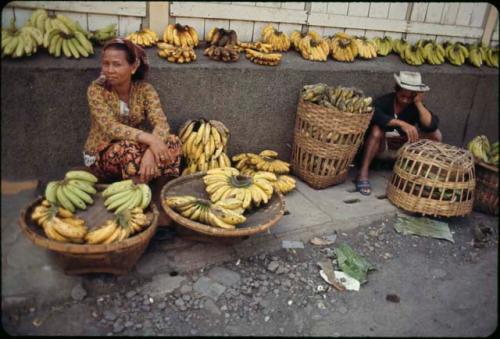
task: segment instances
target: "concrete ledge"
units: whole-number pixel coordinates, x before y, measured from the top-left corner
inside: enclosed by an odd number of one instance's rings
[[[255,152],[265,148],[276,149],[282,158],[289,159],[299,90],[303,85],[322,82],[332,85],[357,86],[368,95],[377,96],[392,91],[394,83],[392,74],[401,70],[417,70],[423,74],[423,79],[433,89],[426,96],[426,103],[431,110],[440,116],[444,142],[460,146],[479,133],[487,135],[489,139],[498,140],[498,69],[483,67],[478,69],[468,65],[458,67],[447,64],[438,66],[425,65],[417,67],[404,64],[394,55],[367,61],[357,60],[353,63],[328,62],[316,63],[304,60],[295,52],[285,53],[279,67],[265,67],[251,63],[242,56],[239,62],[228,64],[213,61],[206,58],[198,48],[198,62],[186,65],[171,64],[156,55],[156,49],[148,49],[152,70],[149,80],[159,92],[164,110],[174,131],[187,119],[203,117],[223,121],[232,132],[229,148],[230,155],[245,151]],[[87,86],[99,75],[100,48],[92,58],[76,60],[55,59],[42,52],[29,59],[15,60],[2,60],[1,104],[2,158],[2,178],[14,180],[37,178],[44,180],[60,178],[68,168],[82,165],[81,151],[89,130],[89,121],[86,93]]]

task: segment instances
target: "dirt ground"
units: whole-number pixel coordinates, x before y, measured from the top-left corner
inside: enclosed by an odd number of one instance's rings
[[[103,274],[86,276],[83,282],[83,297],[76,292],[72,300],[40,308],[28,307],[3,313],[2,318],[4,330],[11,335],[96,335],[143,336],[154,335],[175,336],[335,336],[488,336],[496,329],[498,318],[497,284],[498,280],[498,219],[475,213],[472,218],[450,218],[449,223],[455,242],[415,236],[401,235],[394,230],[395,217],[375,222],[368,226],[337,234],[334,244],[323,246],[304,244],[304,248],[285,249],[220,265],[215,269],[230,273],[232,278],[224,282],[227,286],[223,292],[213,298],[202,295],[196,289],[197,281],[211,273],[213,266],[190,272],[173,272],[169,275],[184,277],[183,282],[170,293],[151,296],[141,288],[150,281],[130,275],[121,278]],[[320,277],[317,262],[325,259],[334,260],[334,247],[345,242],[369,260],[377,268],[368,273],[368,282],[362,285],[360,291],[339,291],[329,285]],[[484,243],[474,242],[474,228],[477,224],[494,231],[486,236]]]

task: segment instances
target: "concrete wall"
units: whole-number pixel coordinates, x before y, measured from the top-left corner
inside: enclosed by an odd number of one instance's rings
[[[438,66],[425,65],[416,67],[404,64],[394,55],[369,61],[357,60],[353,63],[328,62],[316,63],[303,60],[296,52],[285,53],[280,67],[268,67],[256,65],[243,58],[234,64],[219,63],[208,59],[198,50],[199,59],[196,63],[187,65],[171,64],[158,57],[154,48],[148,51],[152,68],[149,80],[159,92],[164,110],[174,131],[187,119],[201,117],[220,120],[226,124],[232,134],[229,144],[229,155],[241,152],[257,152],[265,148],[277,149],[281,157],[288,160],[290,156],[298,94],[303,85],[322,82],[332,85],[356,86],[369,95],[376,96],[392,91],[394,82],[392,73],[402,70],[419,70],[424,80],[431,88],[425,99],[426,105],[440,117],[445,142],[461,146],[477,134],[485,134],[492,140],[498,140],[498,70],[485,67],[479,69],[466,65],[458,67],[447,64]],[[39,178],[43,180],[61,178],[68,168],[82,165],[81,151],[89,129],[88,107],[86,100],[86,88],[99,73],[99,48],[93,58],[76,60],[55,59],[42,52],[27,60],[2,60],[1,104],[2,160],[2,178],[12,180]]]

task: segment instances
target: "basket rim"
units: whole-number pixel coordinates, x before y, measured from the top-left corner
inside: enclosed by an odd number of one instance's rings
[[[160,194],[161,200],[161,205],[167,215],[178,224],[182,226],[201,233],[214,236],[227,237],[238,237],[256,234],[264,231],[274,225],[283,217],[285,208],[283,195],[276,191],[278,202],[280,206],[278,213],[269,221],[267,223],[257,226],[253,226],[231,230],[224,229],[194,221],[183,216],[168,206],[165,202],[165,197],[168,190],[172,187],[180,183],[191,180],[200,178],[207,174],[206,170],[179,177],[166,183],[162,189]]]
[[[151,238],[157,229],[157,221],[159,214],[159,212],[156,206],[153,202],[149,203],[153,214],[153,218],[149,227],[138,234],[116,243],[106,244],[86,244],[66,243],[60,242],[41,236],[31,229],[27,220],[28,216],[27,211],[42,201],[45,197],[39,196],[22,210],[18,222],[22,231],[32,242],[41,247],[58,252],[76,254],[103,254],[133,247],[138,244]]]

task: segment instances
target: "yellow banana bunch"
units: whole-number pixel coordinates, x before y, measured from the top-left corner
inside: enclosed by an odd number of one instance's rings
[[[355,41],[353,37],[345,33],[337,33],[329,39],[329,44],[332,57],[335,60],[345,62],[351,62],[355,59],[358,54],[358,45]]]
[[[273,50],[272,46],[273,45],[260,42],[252,43],[254,42],[239,42],[237,46],[238,48],[238,52],[243,52],[249,49],[255,50],[259,52],[266,53],[271,53]]]
[[[25,56],[30,56],[36,53],[39,46],[41,46],[43,42],[43,33],[37,28],[31,25],[29,20],[25,26],[24,26],[19,29],[16,28],[14,19],[10,19],[9,29],[2,29],[1,41],[2,57],[9,56],[13,58],[19,58]]]
[[[197,221],[204,224],[227,229],[235,229],[237,225],[246,222],[246,217],[242,215],[244,211],[241,200],[235,199],[225,199],[214,203],[208,200],[202,199],[186,195],[188,196],[170,196],[165,199],[165,204],[181,214],[181,215],[194,221]]]
[[[425,62],[424,52],[422,47],[407,45],[405,49],[401,52],[400,56],[403,61],[408,64],[416,66],[421,65]]]
[[[193,48],[188,46],[181,47],[170,44],[160,42],[157,44],[158,50],[158,55],[163,58],[170,62],[177,63],[189,63],[195,61],[197,57],[195,52]]]
[[[89,244],[95,245],[96,244],[110,244],[117,241],[122,238],[125,238],[129,235],[126,235],[127,230],[121,227],[118,223],[117,219],[110,219],[105,221],[105,223],[99,226],[94,228],[85,235],[85,241]]]
[[[117,222],[121,229],[121,236],[114,241],[120,241],[125,239],[133,235],[142,231],[150,225],[151,219],[144,212],[142,207],[136,207],[132,209],[127,209],[121,212],[117,216]]]
[[[365,37],[355,37],[354,41],[357,45],[358,50],[358,54],[361,58],[368,59],[372,59],[376,57],[377,55],[377,45],[371,40]]]
[[[152,193],[151,190],[147,184],[134,184],[130,178],[122,181],[115,182],[109,185],[102,193],[104,199],[104,205],[108,211],[114,210],[115,215],[127,210],[131,210],[137,207],[144,209],[149,205],[152,197]]]
[[[88,172],[80,170],[75,170],[66,172],[64,180],[56,181],[52,181],[47,184],[45,191],[45,198],[53,205],[60,206],[73,213],[75,212],[76,208],[85,210],[88,204],[93,204],[92,195],[96,193],[94,186],[98,179],[95,176]]]
[[[269,172],[277,174],[282,174],[289,173],[289,168],[290,164],[284,161],[277,159],[278,154],[274,151],[270,150],[265,150],[257,155],[253,154],[249,154],[249,163],[255,166],[256,170]]]
[[[426,43],[424,47],[423,48],[424,56],[427,62],[428,63],[434,65],[439,65],[445,62],[445,50],[443,46],[439,43],[433,41],[429,43]]]
[[[278,53],[265,53],[261,52],[251,49],[247,49],[246,52],[246,58],[255,63],[258,64],[262,65],[275,66],[279,64],[281,60],[282,54]]]
[[[206,186],[206,190],[212,202],[216,202],[222,199],[233,198],[240,200],[244,209],[248,209],[254,206],[258,207],[262,203],[266,204],[272,196],[274,189],[272,182],[276,181],[275,174],[268,172],[256,172],[253,177],[241,175],[237,169],[232,167],[208,170],[203,179]]]
[[[200,171],[206,171],[215,168],[231,167],[231,162],[227,154],[227,146],[230,135],[229,131],[225,125],[221,122],[216,120],[210,120],[201,119],[197,120],[187,120],[179,130],[179,136],[183,145],[182,146],[183,155],[186,162],[186,166],[181,175],[191,174]]]
[[[394,39],[392,42],[392,47],[393,51],[401,56],[402,53],[406,48],[409,44],[405,39]]]
[[[393,48],[392,38],[390,36],[386,36],[383,38],[377,37],[373,40],[376,46],[377,50],[377,55],[380,56],[386,56],[390,53],[392,52]]]
[[[303,58],[307,60],[316,61],[326,61],[330,50],[330,48],[327,40],[320,39],[318,40],[313,39],[311,35],[307,35],[298,42],[298,48]]]
[[[271,44],[273,47],[273,51],[284,52],[288,51],[291,45],[290,40],[286,33],[275,30],[272,24],[268,24],[263,30],[261,34],[261,41],[265,43]]]
[[[478,45],[473,44],[468,46],[469,55],[467,61],[468,59],[468,62],[476,67],[480,68],[483,62],[482,55],[482,54],[480,49]]]
[[[316,41],[320,41],[321,40],[321,36],[316,32],[311,30],[307,33],[302,33],[296,30],[291,33],[290,37],[291,47],[293,47],[296,51],[300,51],[299,44],[300,40],[307,36],[310,36],[312,40]]]
[[[215,45],[211,45],[204,50],[204,55],[208,56],[211,59],[216,61],[231,62],[235,62],[239,60],[239,55],[237,47],[234,45],[227,45],[223,47]]]
[[[459,66],[464,64],[466,59],[469,57],[469,52],[467,48],[461,43],[460,42],[456,42],[454,43],[447,43],[445,49],[445,54],[446,58],[450,63],[454,65]]]
[[[286,194],[290,192],[295,189],[296,185],[296,181],[291,176],[285,175],[277,175],[277,180],[273,183],[275,190],[283,194]]]
[[[132,33],[127,36],[126,39],[132,41],[133,43],[143,47],[150,47],[156,45],[159,40],[159,39],[156,33],[152,30],[148,28],[143,28],[140,30]]]
[[[193,27],[186,25],[182,25],[178,23],[176,24],[168,24],[163,33],[163,42],[176,46],[183,47],[195,47],[199,45],[199,39],[197,31]]]
[[[89,40],[90,39],[96,42],[101,45],[104,45],[107,41],[116,37],[117,35],[117,24],[110,24],[104,27],[90,32]]]

